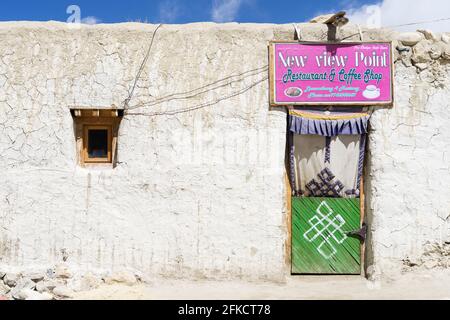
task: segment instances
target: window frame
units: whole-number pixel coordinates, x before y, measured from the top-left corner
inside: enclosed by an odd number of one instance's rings
[[[83,163],[88,164],[112,164],[112,125],[104,124],[83,124],[83,144],[82,159]],[[89,130],[107,130],[107,158],[90,158],[88,153],[89,141]]]
[[[118,147],[119,129],[121,121],[124,115],[124,110],[115,108],[103,108],[71,107],[70,110],[73,120],[76,152],[77,165],[84,168],[91,168],[95,167],[106,168],[115,168],[117,164]],[[88,158],[88,135],[89,129],[104,129],[108,130],[108,158]]]

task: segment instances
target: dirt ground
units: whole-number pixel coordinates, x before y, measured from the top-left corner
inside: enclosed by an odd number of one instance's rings
[[[77,293],[74,298],[78,300],[213,300],[231,299],[236,300],[251,300],[256,299],[267,300],[274,299],[278,300],[289,299],[297,300],[360,299],[421,299],[427,299],[450,300],[450,270],[443,270],[430,273],[422,273],[418,272],[405,274],[392,281],[372,282],[358,276],[306,276],[290,277],[285,284],[269,283],[253,283],[238,281],[221,282],[217,281],[160,280],[156,281],[151,285],[141,285],[133,286],[117,285],[103,286],[93,291]]]

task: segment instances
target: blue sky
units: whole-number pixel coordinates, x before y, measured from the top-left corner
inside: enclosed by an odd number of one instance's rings
[[[100,23],[135,22],[164,23],[184,23],[204,21],[227,22],[286,23],[307,21],[316,15],[341,10],[346,10],[352,22],[371,27],[378,27],[382,26],[394,28],[400,31],[414,31],[418,29],[429,29],[440,32],[445,31],[450,33],[450,0],[419,0],[415,1],[407,0],[89,0],[16,0],[8,1],[4,0],[0,5],[0,21],[23,20],[48,21],[48,20],[67,21],[71,14],[67,14],[67,8],[71,5],[76,5],[80,8],[81,22],[93,24]],[[400,27],[395,26],[414,22],[422,22],[417,24]]]
[[[69,16],[66,12],[68,6],[74,4],[80,6],[82,18],[95,17],[95,22],[109,23],[135,21],[174,23],[181,23],[203,21],[220,21],[287,23],[303,21],[312,18],[315,14],[351,6],[361,6],[365,4],[375,3],[380,1],[346,0],[339,1],[319,0],[286,0],[282,1],[272,0],[192,0],[188,1],[178,0],[90,0],[74,0],[70,1],[60,0],[56,1],[52,0],[16,0],[12,1],[2,1],[0,8],[0,20],[4,21],[17,20],[30,20],[45,21],[49,20],[66,21]]]

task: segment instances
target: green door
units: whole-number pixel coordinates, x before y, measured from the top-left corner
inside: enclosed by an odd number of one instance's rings
[[[348,232],[360,229],[360,198],[351,199],[337,198],[323,198],[293,197],[292,202],[292,274],[360,274],[360,239],[347,236]]]

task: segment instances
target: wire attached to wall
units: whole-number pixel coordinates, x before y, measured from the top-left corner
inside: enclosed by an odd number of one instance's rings
[[[445,21],[449,21],[450,20],[450,16],[449,18],[444,18],[432,20],[416,22],[407,23],[405,24],[393,25],[382,27],[388,29],[401,27],[406,26],[418,25],[428,23],[433,23]],[[352,34],[340,40],[345,40],[357,35],[363,36],[361,35],[364,33],[366,33],[370,31],[371,30],[364,30],[357,33],[353,34]],[[360,28],[359,24],[358,27]]]
[[[154,112],[150,113],[144,112],[127,112],[126,115],[143,116],[159,116],[164,115],[168,116],[175,115],[180,113],[184,113],[200,109],[211,106],[217,104],[222,101],[228,100],[232,98],[240,95],[250,90],[268,79],[268,76],[264,76],[264,77],[241,89],[226,96],[223,96],[217,99],[197,105],[185,108],[175,110],[167,111]]]
[[[392,28],[406,26],[414,25],[418,25],[428,23],[434,23],[439,22],[446,21],[450,20],[450,17],[446,18],[443,18],[432,20],[416,22],[406,23],[407,24],[393,25],[388,26],[385,28]]]
[[[137,83],[139,80],[143,70],[147,62],[150,55],[151,49],[152,48],[155,37],[158,31],[162,26],[164,24],[159,24],[153,33],[151,41],[145,57],[141,64],[141,65],[135,78],[134,84],[129,92],[128,98],[124,100],[123,105],[124,103],[124,108],[127,109],[129,105],[129,103],[133,97],[133,96]]]
[[[268,71],[268,65],[263,66],[237,74],[231,75],[195,89],[183,92],[172,93],[165,96],[160,97],[148,102],[139,103],[135,105],[130,105],[127,110],[128,111],[144,107],[150,107],[164,103],[176,100],[185,100],[200,96],[207,93],[223,87],[229,86],[235,83],[239,83],[250,77],[252,77]]]

